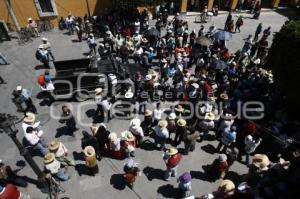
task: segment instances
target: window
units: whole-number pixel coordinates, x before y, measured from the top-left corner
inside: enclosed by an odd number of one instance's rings
[[[54,0],[34,0],[36,7],[40,17],[55,16],[57,16],[58,15],[56,7],[55,2]]]

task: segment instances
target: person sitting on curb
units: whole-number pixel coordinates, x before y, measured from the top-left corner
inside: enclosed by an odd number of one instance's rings
[[[65,168],[61,168],[61,163],[55,158],[55,154],[51,153],[49,153],[45,155],[44,160],[45,167],[46,173],[50,173],[53,176],[57,178],[62,181],[66,181],[70,179],[70,176],[66,173],[66,169]]]

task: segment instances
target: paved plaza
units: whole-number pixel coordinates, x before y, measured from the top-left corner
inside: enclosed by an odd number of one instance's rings
[[[168,198],[175,198],[177,193],[176,189],[178,184],[175,178],[168,182],[163,180],[163,173],[165,166],[162,156],[162,152],[158,151],[146,146],[136,151],[136,159],[142,171],[141,176],[137,179],[134,190],[128,188],[121,185],[124,161],[104,158],[98,163],[100,171],[95,177],[83,174],[79,176],[78,172],[82,171],[85,163],[82,154],[81,146],[82,130],[86,130],[90,133],[90,125],[80,126],[80,130],[76,132],[76,136],[72,137],[64,134],[64,125],[59,123],[57,119],[50,117],[50,111],[57,115],[61,115],[61,106],[65,101],[59,101],[53,104],[51,108],[43,104],[42,100],[36,97],[40,90],[36,82],[36,77],[45,71],[36,66],[41,65],[35,58],[35,51],[41,42],[40,38],[36,38],[34,41],[23,46],[18,46],[16,40],[9,42],[0,43],[0,52],[6,57],[10,64],[0,66],[0,70],[1,76],[9,83],[0,87],[0,112],[16,114],[16,108],[11,99],[11,94],[17,85],[21,85],[25,88],[32,92],[32,98],[38,109],[38,118],[42,123],[45,138],[48,143],[55,138],[63,142],[69,150],[69,155],[76,160],[76,167],[69,167],[68,171],[72,177],[69,181],[60,183],[67,191],[59,197],[66,196],[72,199],[82,199],[86,198],[93,199],[130,199],[141,198],[145,199]],[[202,166],[211,164],[218,155],[213,149],[217,146],[218,141],[204,141],[201,143],[197,143],[195,151],[184,157],[178,169],[179,174],[186,171],[190,171],[193,177],[192,182],[192,194],[196,196],[200,196],[213,191],[217,189],[219,181],[213,182],[209,182],[205,180],[204,173]],[[34,199],[42,199],[47,198],[47,194],[43,194],[35,185],[36,176],[30,167],[26,164],[24,168],[21,168],[23,159],[15,145],[6,134],[0,134],[0,158],[14,169],[21,169],[18,174],[22,176],[27,176],[30,183],[29,187],[25,189],[21,189],[22,192],[29,193]],[[65,60],[85,57],[84,53],[88,53],[89,49],[85,41],[81,43],[73,42],[77,39],[76,35],[71,36],[64,34],[65,32],[56,29],[50,32],[41,35],[47,37],[52,46],[52,52],[57,60]],[[283,15],[272,11],[262,13],[259,20],[251,19],[251,15],[245,14],[241,14],[245,17],[244,24],[241,28],[241,33],[233,34],[233,39],[227,43],[230,51],[235,51],[241,48],[249,34],[254,34],[256,28],[259,22],[263,22],[263,28],[272,27],[272,33],[278,31],[287,18]],[[96,107],[92,100],[88,100],[84,106],[78,106],[79,103],[72,101],[68,101],[72,106],[73,113],[79,112],[74,117],[80,117],[86,124],[91,124],[92,118],[91,113]],[[248,167],[236,161],[225,178],[231,179],[238,184],[237,178],[247,173]],[[108,129],[119,134],[123,131],[128,129],[129,124],[129,120],[121,120],[113,119],[108,124]],[[213,23],[219,28],[223,28],[227,15],[223,14],[213,18],[212,22],[205,24],[206,30]],[[195,16],[186,17],[189,22],[189,31],[194,29],[198,32],[200,24],[193,23]],[[34,156],[35,160],[42,169],[43,167],[43,158],[39,156]],[[21,141],[23,138],[23,131],[18,124],[19,130],[18,136]],[[183,149],[183,143],[178,147]],[[234,21],[237,17],[234,13]],[[20,112],[16,115],[21,117]],[[52,68],[51,73],[55,73]],[[273,36],[271,36],[270,43]]]

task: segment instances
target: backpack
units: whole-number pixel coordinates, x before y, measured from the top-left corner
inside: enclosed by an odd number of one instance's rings
[[[35,54],[35,56],[37,60],[41,60],[42,58],[42,56],[40,52],[39,51],[38,49]]]
[[[182,155],[179,153],[178,153],[174,155],[169,158],[167,163],[167,167],[172,168],[176,167],[179,163],[182,158]]]

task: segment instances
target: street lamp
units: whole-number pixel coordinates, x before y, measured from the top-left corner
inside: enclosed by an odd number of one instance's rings
[[[24,158],[38,177],[39,184],[38,185],[39,187],[46,188],[47,186],[47,184],[44,173],[41,170],[35,162],[29,152],[27,148],[25,148],[17,138],[18,129],[16,127],[14,122],[17,118],[18,117],[14,116],[8,114],[0,113],[0,133],[4,132],[5,133],[11,138],[17,147],[20,153]]]

